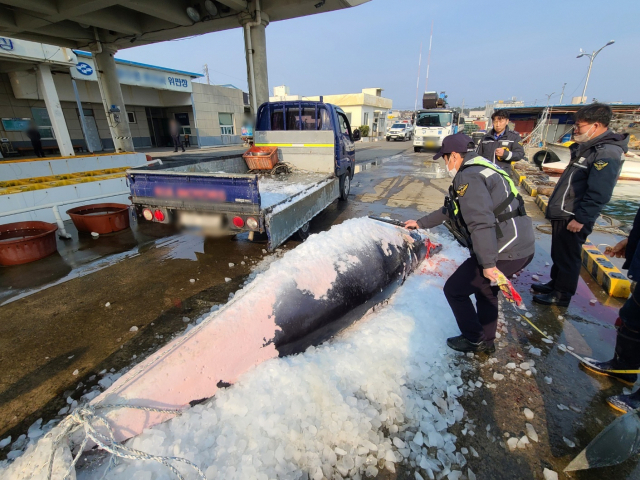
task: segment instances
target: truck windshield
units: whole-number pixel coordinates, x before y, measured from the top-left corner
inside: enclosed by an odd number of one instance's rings
[[[259,117],[257,123],[257,130],[265,131],[298,130],[332,130],[331,116],[325,106],[322,105],[304,104],[284,104],[265,105],[259,111]]]
[[[442,127],[446,126],[451,125],[452,119],[452,113],[438,112],[419,112],[418,115],[416,125],[420,127]]]

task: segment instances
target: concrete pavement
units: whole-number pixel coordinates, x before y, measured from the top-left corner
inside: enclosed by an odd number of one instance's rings
[[[210,240],[178,234],[160,225],[140,225],[131,232],[97,241],[86,239],[63,249],[48,272],[58,272],[43,283],[33,279],[40,275],[32,266],[11,267],[0,279],[0,298],[15,300],[0,307],[0,421],[0,438],[23,433],[37,418],[53,419],[68,397],[77,398],[98,380],[97,373],[103,370],[117,370],[136,362],[185,329],[183,318],[195,319],[215,305],[223,303],[247,279],[251,268],[264,258],[263,244],[245,238]],[[514,313],[507,309],[495,365],[468,359],[460,360],[469,380],[490,382],[494,371],[503,371],[505,363],[535,359],[536,376],[519,375],[496,383],[496,389],[480,388],[460,400],[478,427],[474,437],[458,432],[458,447],[475,447],[481,458],[467,457],[472,470],[482,479],[540,479],[543,466],[559,471],[616,415],[603,403],[606,396],[619,393],[623,388],[607,378],[594,378],[579,370],[576,359],[542,342],[537,334],[520,323]],[[449,183],[439,162],[433,162],[431,153],[414,153],[410,143],[381,142],[360,150],[360,158],[378,164],[361,170],[354,179],[349,203],[335,202],[311,222],[312,232],[324,230],[349,218],[385,213],[399,219],[416,218],[442,205]],[[532,265],[514,282],[531,310],[535,323],[581,354],[604,359],[612,355],[614,333],[613,324],[621,301],[606,297],[584,270],[577,297],[568,309],[544,308],[533,305],[528,287],[536,273],[543,281],[549,270],[550,236],[537,230],[537,255]],[[541,440],[530,449],[510,452],[503,445],[507,435],[524,436],[524,406],[536,413],[532,422]],[[608,478],[631,479],[640,477],[640,469],[635,460],[607,470]],[[545,222],[540,212],[527,196],[527,209],[537,225]],[[581,473],[576,478],[591,480],[603,478],[600,471]],[[381,473],[379,478],[414,478],[401,470],[396,477]],[[542,349],[542,357],[528,355],[529,345]],[[294,248],[298,241],[289,239],[282,250]],[[578,446],[570,449],[562,437],[572,439]],[[553,379],[550,385],[543,380],[545,375]],[[484,436],[488,424],[492,437]],[[569,410],[559,410],[557,405],[566,405]],[[14,297],[16,287],[21,298]],[[591,297],[599,300],[591,306]]]

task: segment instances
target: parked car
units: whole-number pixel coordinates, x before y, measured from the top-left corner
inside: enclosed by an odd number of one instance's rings
[[[394,123],[389,130],[386,135],[386,141],[401,139],[403,141],[407,140],[411,140],[413,133],[413,126],[409,123]]]

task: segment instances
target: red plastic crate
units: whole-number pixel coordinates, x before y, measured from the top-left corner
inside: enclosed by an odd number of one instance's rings
[[[259,147],[253,146],[242,155],[247,165],[250,170],[272,170],[279,161],[278,156],[277,147]],[[251,152],[269,153],[266,155],[251,155]]]

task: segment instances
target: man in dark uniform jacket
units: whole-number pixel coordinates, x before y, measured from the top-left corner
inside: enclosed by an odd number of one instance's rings
[[[446,282],[444,291],[462,334],[447,340],[447,345],[454,350],[465,352],[493,352],[498,318],[498,298],[499,288],[496,283],[500,275],[510,276],[526,267],[532,260],[535,250],[535,239],[531,220],[526,214],[523,201],[513,181],[507,173],[488,160],[477,155],[472,139],[463,133],[446,136],[441,148],[434,158],[443,157],[450,176],[454,177],[444,207],[416,221],[412,219],[404,223],[407,228],[430,228],[446,222],[459,242],[470,249],[471,257],[461,264]],[[476,307],[472,301],[470,295],[475,295]]]
[[[618,373],[622,371],[637,371],[640,367],[640,288],[636,285],[633,292],[619,311],[619,318],[616,323],[617,335],[614,355],[611,360],[602,362],[594,361],[589,363],[581,362],[582,366],[592,372],[612,377],[628,385],[633,385],[637,379],[637,373]],[[638,245],[640,241],[640,208],[636,215],[633,226],[628,238],[626,238],[613,247],[609,247],[605,250],[605,254],[626,259],[622,269],[628,269],[628,278],[636,282],[640,281],[640,249]],[[610,406],[625,413],[640,408],[640,389],[633,393],[613,396],[606,399]]]
[[[518,132],[510,130],[508,126],[509,116],[507,110],[497,110],[491,115],[493,127],[482,139],[479,143],[476,151],[481,156],[495,163],[508,172],[511,163],[520,160],[524,158],[524,149],[522,144],[522,140]]]
[[[550,283],[532,285],[532,289],[539,294],[533,297],[534,302],[545,305],[568,306],[572,296],[576,293],[581,267],[582,246],[591,232],[594,224],[602,209],[609,201],[621,170],[624,156],[628,149],[629,134],[617,134],[607,128],[612,118],[612,110],[608,105],[596,103],[583,107],[576,112],[573,136],[575,143],[571,145],[571,161],[558,181],[549,200],[546,216],[551,222],[552,228],[551,256],[553,263]]]

